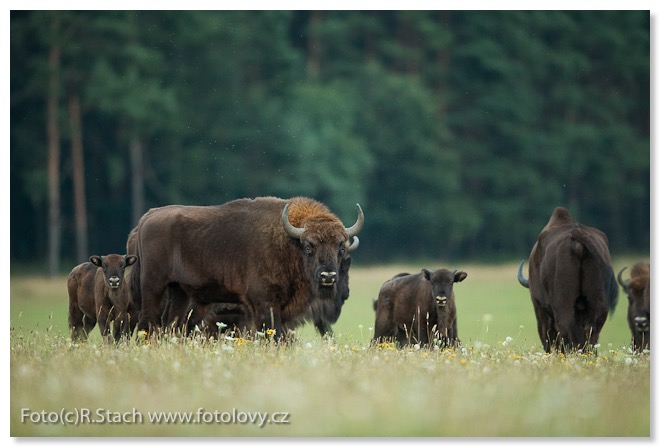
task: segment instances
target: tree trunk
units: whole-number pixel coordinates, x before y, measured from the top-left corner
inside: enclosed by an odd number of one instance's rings
[[[60,263],[61,227],[60,214],[60,177],[59,173],[60,157],[60,138],[58,122],[59,76],[60,54],[60,47],[56,40],[59,32],[59,16],[53,12],[51,27],[54,42],[50,48],[48,64],[49,72],[49,84],[47,102],[47,115],[48,161],[48,233],[49,237],[48,250],[48,274],[52,277],[58,274]]]
[[[89,258],[88,246],[86,198],[85,191],[85,169],[84,165],[80,101],[79,96],[75,94],[69,98],[69,110],[72,139],[71,144],[73,171],[73,182],[75,214],[76,242],[76,250],[77,262],[83,262]]]
[[[319,77],[320,71],[321,45],[320,31],[321,19],[321,12],[317,11],[312,11],[311,10],[308,25],[307,56],[306,67],[309,78],[315,79]]]
[[[133,138],[130,142],[131,180],[132,190],[131,188],[132,200],[132,219],[133,225],[137,225],[137,222],[145,211],[144,184],[144,174],[143,151],[142,145],[138,138]]]

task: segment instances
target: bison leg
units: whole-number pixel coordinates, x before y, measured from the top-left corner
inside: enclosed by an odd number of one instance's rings
[[[543,308],[537,300],[532,300],[537,322],[537,328],[541,342],[542,342],[544,349],[547,353],[551,352],[556,343],[558,338],[558,334],[556,330],[553,317],[547,312]]]
[[[128,325],[129,323],[128,330],[128,338],[130,338],[133,334],[138,322],[139,318],[139,311],[138,313],[136,309],[131,311],[130,309],[128,313],[127,312]]]
[[[78,307],[77,302],[70,301],[68,322],[71,333],[71,337],[72,341],[83,340],[87,339],[87,335],[84,330],[83,325],[84,314]]]
[[[429,344],[429,341],[433,339],[433,327],[435,324],[429,321],[428,313],[425,315],[421,315],[418,307],[418,318],[420,322],[418,325],[418,341],[421,346],[425,346]]]
[[[376,318],[374,328],[374,334],[373,343],[381,343],[385,341],[385,340],[394,336],[396,332],[396,327],[390,318],[387,311],[381,311],[376,313]]]
[[[72,341],[86,341],[88,338],[88,334],[92,331],[96,324],[96,322],[93,317],[88,317],[79,310],[72,315],[69,315],[69,325],[71,332],[71,337]]]
[[[100,307],[97,313],[97,320],[101,334],[104,340],[109,343],[112,341],[112,337],[110,335],[110,327],[111,319],[110,310],[104,306],[100,306]]]
[[[448,345],[452,346],[456,346],[460,344],[460,340],[458,340],[457,331],[457,319],[454,319],[454,320],[451,326],[448,330],[447,337]]]
[[[89,335],[96,325],[97,322],[94,318],[87,315],[84,315],[83,320],[83,329],[84,339],[87,339],[88,335]]]
[[[281,342],[284,336],[284,332],[282,324],[280,311],[274,304],[262,301],[264,304],[259,309],[257,322],[258,328],[265,331],[270,330],[275,330],[274,339]]]
[[[118,313],[113,322],[113,337],[115,342],[119,342],[123,337],[126,341],[130,336],[130,327],[129,316],[127,312]]]
[[[457,319],[455,319],[453,323],[451,337],[452,341],[456,341],[459,342],[458,338],[457,329]]]
[[[145,269],[141,269],[142,276],[140,284],[141,288],[142,306],[139,321],[137,325],[138,331],[153,332],[155,328],[159,327],[162,314],[161,304],[165,290],[165,281],[157,281],[150,278],[144,278],[145,274]]]
[[[398,347],[403,347],[410,343],[410,342],[413,337],[413,331],[408,326],[404,325],[403,327],[397,327],[395,336]]]
[[[562,352],[568,350],[577,350],[585,348],[587,344],[587,340],[583,328],[578,325],[572,315],[571,315],[557,321],[557,327],[559,335],[558,342]]]
[[[83,341],[87,340],[89,332],[94,328],[96,321],[92,318],[88,318],[80,308],[79,303],[79,299],[84,299],[84,296],[78,297],[78,282],[75,277],[70,277],[67,283],[69,299],[69,307],[68,322],[71,334],[71,338],[74,342],[79,340]]]

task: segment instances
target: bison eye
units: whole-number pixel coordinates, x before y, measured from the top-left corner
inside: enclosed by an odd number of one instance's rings
[[[305,245],[304,248],[305,254],[308,254],[306,255],[311,256],[313,253],[313,247],[310,245]]]

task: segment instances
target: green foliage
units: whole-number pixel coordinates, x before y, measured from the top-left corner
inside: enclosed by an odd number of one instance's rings
[[[47,239],[33,234],[47,234],[47,206],[45,106],[49,44],[56,42],[61,46],[60,107],[64,258],[72,255],[74,224],[67,107],[68,95],[81,95],[89,222],[112,222],[112,226],[90,225],[90,250],[101,253],[120,251],[132,225],[130,208],[131,174],[128,146],[139,139],[145,152],[146,207],[175,203],[216,204],[241,197],[310,195],[327,203],[344,220],[353,219],[355,202],[362,204],[366,215],[361,261],[439,256],[451,259],[524,257],[555,206],[566,205],[578,220],[606,231],[613,251],[648,253],[650,237],[650,16],[644,11],[11,11],[11,259],[22,262],[45,259]],[[52,17],[60,18],[60,31],[54,36],[49,25]]]

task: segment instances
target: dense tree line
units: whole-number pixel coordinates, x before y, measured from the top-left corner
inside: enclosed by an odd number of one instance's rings
[[[126,236],[144,210],[166,204],[220,204],[238,197],[307,195],[327,203],[347,223],[354,221],[356,201],[362,205],[367,219],[359,255],[364,262],[417,258],[490,260],[525,256],[556,205],[567,206],[575,217],[608,233],[613,252],[650,251],[650,20],[648,11],[369,11],[108,11],[11,11],[11,261],[49,263],[51,272],[64,270],[93,253],[123,252]]]

